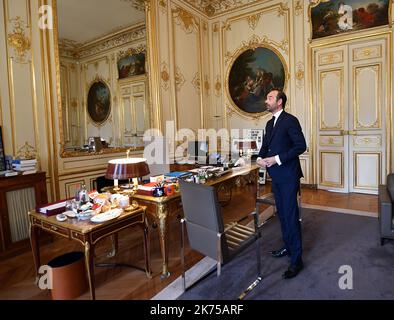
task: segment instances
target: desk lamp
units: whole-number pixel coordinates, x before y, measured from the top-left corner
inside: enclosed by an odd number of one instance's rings
[[[118,192],[120,189],[118,186],[118,180],[129,179],[129,183],[128,188],[131,189],[131,193],[134,193],[134,185],[130,185],[130,179],[137,178],[137,179],[147,175],[150,173],[149,168],[144,158],[129,158],[127,152],[127,158],[109,160],[105,178],[114,180],[114,191]]]

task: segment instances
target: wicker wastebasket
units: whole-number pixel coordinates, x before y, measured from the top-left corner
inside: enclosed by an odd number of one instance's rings
[[[87,283],[84,259],[84,252],[69,252],[53,259],[48,264],[52,269],[52,287],[51,294],[53,300],[70,300],[78,297],[87,291]]]

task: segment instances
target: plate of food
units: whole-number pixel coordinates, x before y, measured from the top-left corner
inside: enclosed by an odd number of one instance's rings
[[[120,216],[123,211],[122,209],[113,209],[108,211],[94,216],[90,219],[92,222],[99,223],[111,220],[116,218]]]

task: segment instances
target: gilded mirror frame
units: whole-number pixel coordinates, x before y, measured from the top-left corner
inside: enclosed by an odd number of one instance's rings
[[[103,154],[108,154],[119,153],[129,151],[140,151],[145,149],[142,147],[122,147],[104,148],[99,152],[73,151],[65,150],[65,138],[63,124],[63,116],[62,107],[63,107],[61,91],[61,69],[58,34],[58,19],[57,0],[52,0],[53,18],[53,31],[52,29],[54,52],[56,84],[56,98],[59,118],[58,119],[59,140],[60,148],[59,153],[61,158],[92,156]],[[92,124],[95,124],[90,118],[88,111],[86,110],[87,115]],[[145,10],[145,21],[147,21],[147,14]],[[146,7],[150,2],[144,2]],[[146,46],[148,46],[148,39],[146,39]],[[103,123],[112,115],[110,114]],[[146,79],[148,75],[146,71],[145,75]],[[103,81],[109,88],[108,83]],[[96,78],[91,84],[97,81]],[[147,26],[145,23],[145,27],[147,30]],[[112,97],[114,93],[110,93]],[[147,104],[149,104],[149,100],[147,100]],[[148,110],[151,106],[147,106]],[[112,106],[112,99],[111,102],[111,110]],[[86,109],[87,107],[87,100],[86,102]],[[148,36],[148,29],[147,34]]]

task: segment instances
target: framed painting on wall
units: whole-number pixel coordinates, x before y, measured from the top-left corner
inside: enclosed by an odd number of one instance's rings
[[[111,110],[111,100],[110,89],[104,81],[100,80],[95,80],[89,89],[88,96],[88,102],[87,106],[89,115],[91,119],[95,125],[100,125],[104,123],[108,118],[110,114]]]
[[[389,24],[391,8],[391,0],[377,0],[373,1],[369,0],[348,0],[344,1],[336,0],[318,0],[311,4],[310,11],[312,26],[312,39],[315,39],[338,34],[370,28],[381,26]]]
[[[122,79],[134,76],[141,75],[145,74],[145,65],[146,53],[145,51],[139,52],[128,51],[124,54],[120,55],[119,59],[117,63],[118,71],[118,79]]]
[[[266,97],[270,90],[274,88],[285,88],[287,75],[284,60],[278,52],[272,48],[262,46],[255,48],[249,48],[240,52],[236,57],[232,64],[228,75],[227,88],[231,103],[243,114],[255,114],[267,112],[265,104]]]

